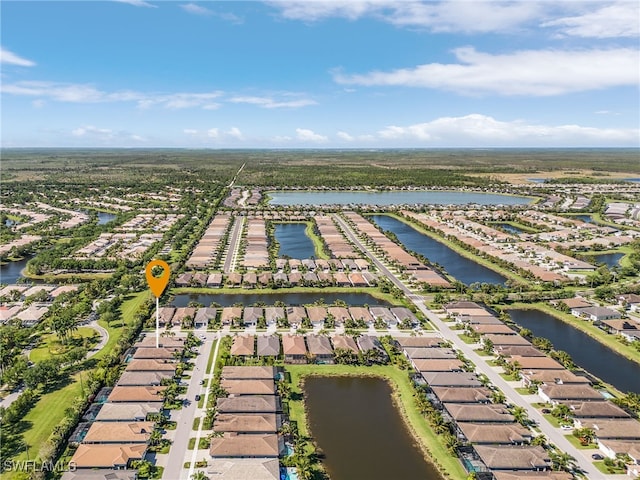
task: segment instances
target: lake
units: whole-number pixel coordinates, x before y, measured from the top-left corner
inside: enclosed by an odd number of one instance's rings
[[[595,223],[593,217],[590,215],[575,215],[575,216],[568,217],[570,218],[580,220],[586,223]]]
[[[385,191],[381,192],[351,191],[282,191],[267,192],[270,198],[269,203],[273,205],[340,205],[359,204],[387,206],[392,205],[432,204],[437,205],[464,205],[468,204],[489,205],[520,205],[532,203],[532,199],[527,197],[485,193],[448,191],[436,191],[418,190],[416,191]]]
[[[443,244],[419,232],[405,223],[386,215],[373,215],[369,217],[374,220],[376,224],[384,230],[393,232],[401,243],[408,249],[421,254],[432,262],[440,265],[451,275],[456,279],[468,285],[475,282],[504,285],[506,278],[499,274],[459,254]]]
[[[116,218],[117,216],[118,215],[114,214],[98,211],[97,214],[98,221],[97,225],[102,225],[108,223]]]
[[[13,262],[9,262],[6,264],[0,266],[0,283],[7,284],[11,284],[16,283],[21,276],[21,271],[25,268],[28,261],[31,257],[26,257],[21,260]]]
[[[315,251],[313,243],[309,237],[304,233],[307,226],[305,223],[275,223],[275,237],[279,244],[278,257],[288,257],[294,259],[307,259],[315,256]]]
[[[532,331],[535,336],[543,337],[549,339],[557,350],[566,351],[577,365],[625,393],[630,391],[640,394],[640,365],[616,353],[581,331],[547,313],[536,310],[509,309],[509,313],[513,321],[519,325]]]
[[[415,443],[392,400],[392,390],[384,379],[368,377],[322,377],[313,376],[305,378],[304,391],[310,432],[324,455],[323,463],[331,480],[439,480],[443,478],[435,468],[424,459],[421,449]]]
[[[502,228],[502,229],[511,234],[518,235],[524,233],[528,233],[523,230],[515,226],[508,223],[496,223],[495,226]]]
[[[606,254],[601,254],[589,256],[584,256],[588,259],[592,259],[591,263],[601,264],[605,264],[607,267],[611,268],[619,265],[619,261],[624,255],[624,253],[604,253]]]
[[[171,304],[177,307],[186,307],[191,301],[200,303],[207,307],[213,302],[225,306],[232,306],[237,303],[245,305],[252,305],[256,303],[261,302],[267,305],[272,305],[279,300],[287,305],[302,305],[311,304],[317,301],[323,300],[327,304],[331,304],[340,299],[350,306],[361,306],[366,304],[371,306],[378,305],[389,305],[388,303],[365,293],[333,293],[311,292],[303,293],[283,293],[227,294],[176,294]]]

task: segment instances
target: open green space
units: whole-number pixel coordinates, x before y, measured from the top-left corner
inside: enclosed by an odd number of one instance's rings
[[[70,383],[59,389],[45,394],[40,397],[34,407],[24,417],[22,421],[26,429],[22,436],[25,447],[23,451],[12,459],[14,460],[32,460],[37,457],[40,446],[48,439],[53,429],[60,421],[65,414],[65,410],[72,404],[73,400],[82,394],[81,375],[85,378],[87,374],[79,373],[70,378]],[[19,478],[20,472],[8,471],[2,474],[2,478],[8,480]]]
[[[120,320],[113,322],[109,325],[100,318],[97,323],[107,330],[109,334],[109,338],[104,348],[93,357],[98,360],[105,356],[115,345],[122,334],[122,330],[125,325],[131,322],[134,314],[137,310],[151,294],[149,291],[145,290],[128,296],[120,307]]]
[[[46,334],[41,337],[39,346],[30,352],[29,359],[33,362],[38,362],[55,356],[62,355],[72,348],[77,347],[85,347],[90,350],[94,345],[98,343],[100,336],[98,332],[94,329],[89,327],[79,327],[72,335],[71,339],[64,345],[60,340],[57,334],[53,333]]]
[[[438,467],[440,471],[448,473],[452,478],[461,479],[466,477],[465,471],[456,457],[451,456],[436,434],[430,427],[426,418],[419,413],[415,406],[414,397],[414,391],[406,371],[401,370],[394,366],[360,366],[338,365],[288,365],[284,367],[291,374],[291,392],[303,396],[302,383],[305,376],[313,375],[364,376],[375,376],[383,378],[389,382],[394,392],[394,401],[413,436],[417,439],[427,458]],[[305,409],[303,400],[289,401],[289,412],[291,420],[297,422],[298,428],[302,435],[309,436],[309,430],[306,420]]]

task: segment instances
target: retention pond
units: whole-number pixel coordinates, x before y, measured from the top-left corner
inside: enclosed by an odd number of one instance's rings
[[[222,306],[232,306],[236,304],[240,304],[248,306],[258,303],[263,303],[266,305],[272,305],[276,302],[282,302],[287,305],[306,305],[322,301],[328,305],[338,301],[344,301],[347,305],[354,306],[371,305],[369,306],[382,305],[389,306],[386,301],[378,299],[366,293],[328,293],[319,292],[291,293],[283,292],[281,293],[230,294],[178,294],[173,298],[172,305],[178,307],[185,307],[191,302],[196,302],[208,307],[212,303],[216,303]]]
[[[618,354],[583,332],[547,313],[535,310],[510,309],[509,313],[513,321],[522,327],[529,329],[536,336],[546,338],[551,341],[555,349],[566,351],[572,358],[575,364],[613,386],[624,393],[629,392],[640,393],[640,365]]]
[[[310,238],[306,235],[305,230],[307,226],[305,223],[277,223],[275,226],[275,237],[279,244],[279,248],[278,257],[288,257],[294,259],[306,259],[315,256],[315,251],[313,243]]]
[[[312,376],[306,378],[304,385],[305,400],[311,433],[325,457],[323,462],[331,480],[387,480],[391,479],[414,480],[441,480],[442,476],[425,459],[420,448],[416,445],[392,400],[392,390],[384,379],[368,377],[320,377]]]
[[[456,279],[468,285],[476,282],[502,285],[507,281],[505,277],[459,254],[443,244],[421,233],[405,223],[386,215],[372,215],[371,217],[379,227],[386,231],[391,231],[406,248],[422,255],[431,262],[440,265],[451,275]]]

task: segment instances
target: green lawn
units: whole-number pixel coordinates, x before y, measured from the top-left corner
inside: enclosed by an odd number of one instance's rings
[[[218,341],[216,338],[213,343],[211,349],[207,364],[206,371],[207,374],[211,373],[211,371],[215,349]],[[209,381],[207,379],[206,383],[208,388]]]
[[[34,362],[39,362],[54,356],[61,355],[67,352],[71,348],[84,345],[83,338],[91,339],[96,338],[88,341],[87,347],[90,348],[99,342],[99,333],[91,327],[79,327],[73,334],[69,342],[65,345],[61,343],[56,333],[46,334],[42,336],[39,346],[30,352],[29,359]]]
[[[120,317],[121,321],[112,322],[111,326],[108,326],[103,320],[98,320],[99,324],[109,332],[109,340],[104,348],[93,357],[99,360],[114,347],[121,335],[123,326],[131,322],[134,314],[137,310],[151,294],[146,290],[129,296],[122,304],[120,308],[121,313]]]
[[[565,437],[572,445],[578,449],[584,450],[589,449],[594,449],[598,446],[594,444],[590,444],[586,446],[582,445],[579,439],[573,435],[569,435],[565,435]]]
[[[300,380],[307,375],[371,375],[388,379],[394,390],[394,395],[399,401],[401,413],[414,435],[420,439],[421,446],[427,451],[429,456],[441,471],[447,472],[451,478],[461,480],[467,478],[465,472],[457,458],[451,456],[429,425],[428,421],[418,412],[414,405],[413,388],[406,372],[399,369],[394,366],[373,366],[369,367],[340,365],[288,365],[284,368],[291,374],[292,393],[301,393]],[[304,409],[303,401],[291,401],[289,405],[291,419],[297,422],[300,432],[304,435],[308,435],[308,429]]]
[[[604,463],[604,461],[597,461],[593,463],[600,472],[610,475],[615,474],[621,475],[626,474],[626,470],[616,467],[607,467]],[[627,477],[622,477],[625,478]]]
[[[304,222],[307,226],[305,230],[305,233],[312,242],[314,246],[315,253],[315,257],[319,259],[328,259],[329,257],[324,250],[324,244],[321,238],[316,235],[313,228],[314,223],[310,221],[308,222]]]
[[[53,429],[63,417],[65,409],[69,407],[74,399],[82,394],[79,373],[71,378],[72,383],[58,390],[44,395],[39,399],[34,407],[25,416],[23,420],[29,424],[30,428],[24,432],[23,437],[24,442],[28,447],[28,457],[26,449],[18,455],[12,460],[23,460],[36,458],[41,445],[45,442],[50,435]],[[10,480],[16,478],[18,474],[17,472],[5,472],[2,476],[3,479]]]

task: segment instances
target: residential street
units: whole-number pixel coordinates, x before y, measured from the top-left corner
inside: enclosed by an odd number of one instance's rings
[[[575,459],[578,466],[585,474],[589,480],[603,480],[614,477],[602,474],[582,452],[573,446],[564,436],[564,432],[554,427],[532,406],[494,370],[486,363],[485,359],[476,353],[471,346],[462,341],[455,330],[451,329],[436,315],[425,306],[423,298],[410,290],[381,262],[371,253],[342,218],[334,214],[333,217],[344,231],[347,237],[371,259],[379,270],[383,273],[397,286],[402,289],[405,294],[432,323],[437,328],[444,339],[448,340],[470,360],[475,364],[478,372],[486,375],[492,383],[502,391],[510,403],[525,408],[530,419],[536,422],[547,439]]]

